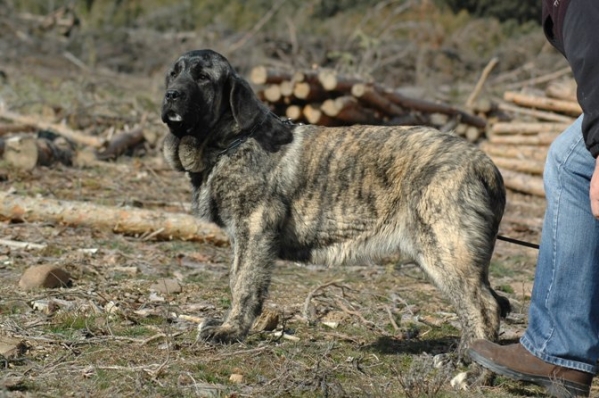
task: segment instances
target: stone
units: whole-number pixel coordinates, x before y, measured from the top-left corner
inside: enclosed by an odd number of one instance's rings
[[[229,381],[236,384],[243,383],[244,379],[244,376],[241,374],[231,374],[229,380]]]
[[[19,282],[19,287],[24,290],[29,290],[43,288],[49,288],[70,287],[72,283],[70,274],[65,270],[54,265],[46,265],[33,266],[25,270]]]
[[[21,355],[25,352],[27,348],[23,341],[20,339],[7,336],[0,336],[0,356],[7,358],[12,358]]]

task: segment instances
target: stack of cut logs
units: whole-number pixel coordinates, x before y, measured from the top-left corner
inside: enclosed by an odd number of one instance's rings
[[[288,118],[295,122],[332,126],[359,124],[392,125],[430,125],[446,131],[453,130],[473,141],[478,140],[484,132],[486,120],[480,116],[446,104],[411,97],[398,90],[393,90],[360,78],[345,76],[328,69],[288,72],[259,66],[252,69],[250,76],[251,82],[259,87],[258,95],[277,114]]]
[[[544,93],[529,93],[508,91],[504,93],[503,100],[497,107],[511,116],[511,122],[494,122],[490,119],[486,135],[488,139],[480,143],[481,148],[490,156],[500,169],[507,187],[514,190],[538,196],[544,196],[542,176],[545,160],[549,146],[558,135],[571,124],[582,111],[576,100],[576,86],[573,80],[549,83]]]

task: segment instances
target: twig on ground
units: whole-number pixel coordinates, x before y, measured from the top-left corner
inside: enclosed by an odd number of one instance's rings
[[[394,318],[390,307],[388,306],[385,307],[389,317],[390,321],[391,324],[396,332],[399,330],[399,327],[396,322]]]
[[[305,300],[302,315],[305,320],[309,322],[313,322],[310,315],[311,301],[314,297],[316,293],[330,286],[340,287],[342,290],[349,287],[343,285],[339,285],[344,281],[341,279],[339,280],[331,281],[318,286],[309,293]]]

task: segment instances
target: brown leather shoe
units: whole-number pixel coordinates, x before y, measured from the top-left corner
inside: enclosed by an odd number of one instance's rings
[[[593,375],[588,373],[551,364],[543,361],[530,353],[520,343],[502,346],[485,340],[476,340],[470,345],[469,354],[472,359],[484,367],[498,374],[518,380],[533,383],[545,387],[550,396],[559,398],[589,396]]]

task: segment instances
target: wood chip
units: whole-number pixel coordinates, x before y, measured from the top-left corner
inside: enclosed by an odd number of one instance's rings
[[[279,314],[273,310],[265,309],[256,320],[254,323],[253,328],[254,331],[270,331],[274,330],[278,326],[279,320]]]

